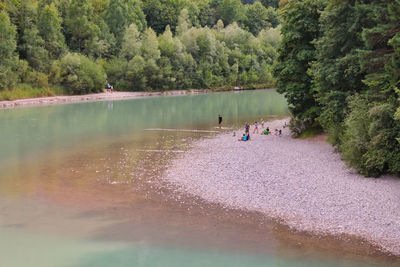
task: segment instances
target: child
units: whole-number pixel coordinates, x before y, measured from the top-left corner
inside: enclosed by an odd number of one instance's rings
[[[237,140],[239,141],[247,141],[247,137],[244,133],[242,137]]]
[[[254,127],[255,125],[254,131],[253,129],[253,133],[254,135],[256,131],[258,135],[258,122],[255,122]]]

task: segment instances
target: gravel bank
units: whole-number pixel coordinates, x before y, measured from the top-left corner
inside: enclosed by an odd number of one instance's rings
[[[309,231],[318,234],[348,234],[362,237],[379,246],[384,250],[395,255],[400,255],[400,179],[393,177],[383,177],[379,179],[365,178],[348,169],[328,143],[293,139],[285,128],[281,137],[273,136],[252,135],[252,142],[240,142],[230,134],[221,134],[214,138],[201,140],[195,143],[193,149],[174,160],[172,165],[166,172],[164,178],[171,187],[181,192],[199,196],[208,201],[219,203],[227,207],[259,211],[270,217],[281,219],[291,227],[301,231]],[[279,120],[265,123],[272,129],[281,128],[285,120]]]
[[[21,99],[9,101],[0,101],[0,109],[12,108],[25,106],[48,105],[66,103],[81,102],[96,101],[109,100],[128,99],[142,97],[154,96],[169,95],[180,95],[194,93],[208,92],[208,90],[175,90],[177,91],[153,92],[121,92],[117,91],[112,93],[108,92],[94,94],[63,96],[45,97],[37,98]]]

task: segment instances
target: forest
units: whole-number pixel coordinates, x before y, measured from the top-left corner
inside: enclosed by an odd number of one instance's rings
[[[172,90],[179,89],[249,87],[272,86],[277,82],[273,77],[273,65],[278,56],[277,50],[280,40],[279,21],[277,12],[278,0],[248,1],[230,0],[66,0],[0,0],[0,100],[18,98],[59,94],[81,94],[101,92],[109,82],[116,90],[133,91]]]
[[[328,132],[330,141],[342,154],[343,159],[366,176],[377,176],[387,173],[400,175],[400,92],[399,88],[400,64],[400,0],[378,0],[374,1],[360,0],[288,0],[281,0],[280,11],[282,41],[279,47],[279,56],[274,71],[278,83],[279,91],[285,95],[289,103],[292,116],[291,129],[297,136],[316,129],[322,129]]]

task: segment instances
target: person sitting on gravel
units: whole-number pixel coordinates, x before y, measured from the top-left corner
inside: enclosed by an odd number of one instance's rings
[[[247,141],[247,137],[244,133],[243,136],[239,139],[237,140],[240,141]]]
[[[269,128],[268,128],[266,129],[265,129],[263,133],[264,135],[268,135],[269,133]]]

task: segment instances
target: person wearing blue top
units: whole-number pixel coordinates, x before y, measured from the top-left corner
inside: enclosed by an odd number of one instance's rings
[[[242,137],[237,140],[239,141],[247,141],[248,139],[246,135],[244,133]]]

